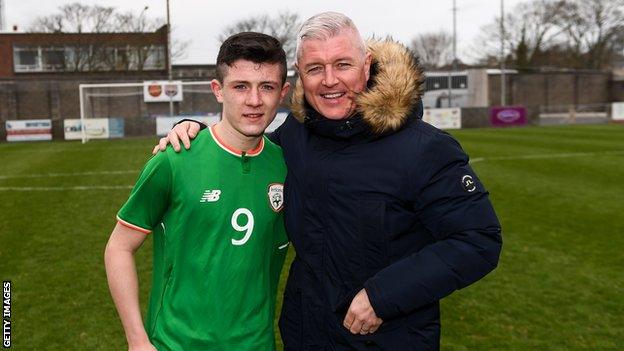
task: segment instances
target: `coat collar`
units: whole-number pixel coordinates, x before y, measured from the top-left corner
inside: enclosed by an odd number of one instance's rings
[[[405,46],[390,39],[384,40],[372,40],[367,42],[368,50],[372,53],[371,75],[367,89],[356,98],[357,113],[353,118],[360,119],[371,133],[379,135],[394,132],[401,128],[408,120],[411,112],[417,109],[423,93],[424,76],[416,58],[412,54]],[[326,119],[310,108],[305,99],[300,77],[296,83],[291,102],[291,109],[295,118],[301,122],[308,121],[317,121]]]

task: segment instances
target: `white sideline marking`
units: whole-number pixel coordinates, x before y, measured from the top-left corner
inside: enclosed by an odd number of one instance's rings
[[[78,191],[87,190],[109,190],[124,189],[124,190],[133,188],[133,186],[128,185],[126,186],[84,186],[62,187],[0,187],[0,191],[61,191],[80,190]]]
[[[129,174],[138,173],[138,170],[122,170],[120,171],[94,171],[84,172],[62,173],[56,173],[34,174],[28,174],[22,175],[18,174],[4,175],[0,175],[0,179],[19,178],[37,178],[60,177],[82,176],[91,175],[110,175]]]
[[[508,160],[531,159],[538,159],[557,158],[580,157],[588,156],[611,155],[624,155],[624,150],[614,151],[588,152],[571,153],[549,154],[539,154],[529,155],[509,156],[487,157],[477,157],[469,161],[470,164],[475,163],[487,161],[498,160]]]

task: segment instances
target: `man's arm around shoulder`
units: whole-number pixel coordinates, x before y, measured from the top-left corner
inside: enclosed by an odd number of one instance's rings
[[[153,149],[152,154],[156,154],[160,151],[164,151],[169,143],[171,145],[177,153],[181,150],[180,141],[184,146],[186,150],[190,149],[191,145],[191,140],[195,138],[199,132],[208,127],[201,122],[190,119],[184,119],[176,124],[172,130],[167,135],[167,136],[160,139],[158,144]]]

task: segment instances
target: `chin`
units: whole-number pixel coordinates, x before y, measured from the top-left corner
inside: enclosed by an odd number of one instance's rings
[[[352,114],[351,104],[346,105],[342,105],[338,106],[337,105],[331,106],[323,106],[317,110],[321,115],[328,119],[333,120],[339,120],[347,118]]]
[[[258,137],[263,135],[266,128],[266,127],[262,128],[254,128],[244,129],[241,133],[247,137]]]
[[[333,109],[332,110],[326,111],[319,111],[321,115],[328,119],[334,120],[338,120],[347,118],[350,115],[347,113],[343,113],[344,109],[340,109],[337,111]]]

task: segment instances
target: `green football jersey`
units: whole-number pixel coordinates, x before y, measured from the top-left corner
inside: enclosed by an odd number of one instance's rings
[[[120,223],[145,232],[153,232],[154,247],[153,260],[153,283],[145,326],[151,341],[158,350],[275,350],[273,326],[277,286],[288,243],[283,224],[283,187],[286,171],[281,149],[264,137],[256,149],[242,154],[227,147],[210,128],[198,134],[191,149],[176,153],[170,148],[156,155],[148,161],[127,201],[118,213]]]

